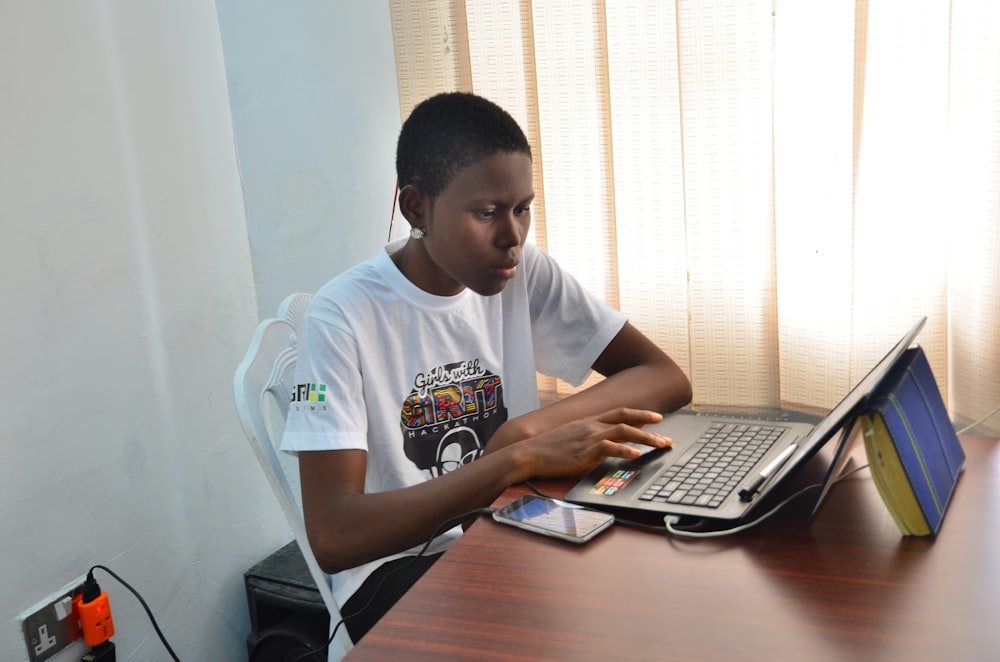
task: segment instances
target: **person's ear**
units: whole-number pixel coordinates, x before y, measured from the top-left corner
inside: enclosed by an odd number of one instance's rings
[[[416,186],[409,184],[400,189],[398,197],[400,211],[412,227],[424,227],[428,209],[429,201],[427,196]]]

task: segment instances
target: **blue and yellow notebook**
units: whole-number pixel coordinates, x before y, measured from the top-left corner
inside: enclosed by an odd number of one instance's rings
[[[907,350],[900,361],[878,386],[860,417],[866,451],[873,479],[883,500],[902,533],[909,536],[924,536],[937,534],[966,459],[924,352],[919,346]]]

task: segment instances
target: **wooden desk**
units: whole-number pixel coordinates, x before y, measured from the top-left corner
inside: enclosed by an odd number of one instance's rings
[[[481,519],[463,537],[349,654],[348,660],[741,660],[944,660],[951,662],[1000,659],[1000,439],[968,436],[961,438],[969,459],[937,540],[901,538],[865,470],[837,484],[813,524],[805,524],[810,498],[794,503],[770,521],[744,533],[720,539],[683,539],[616,526],[581,548]],[[801,481],[814,481],[822,469],[818,462],[803,467]],[[505,503],[524,490],[511,489],[495,505]],[[546,484],[550,491],[566,490],[568,484]]]

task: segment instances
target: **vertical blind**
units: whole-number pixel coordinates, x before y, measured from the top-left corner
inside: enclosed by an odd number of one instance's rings
[[[390,0],[403,118],[421,100],[439,91],[464,90],[486,96],[507,109],[520,122],[533,146],[536,194],[532,237],[594,293],[620,309],[682,366],[693,382],[696,405],[831,408],[918,317],[929,318],[920,339],[957,423],[974,423],[1000,403],[1000,40],[1000,3],[988,0],[828,3],[792,1],[615,0],[568,2],[560,0]],[[573,389],[549,380],[541,386],[557,396]],[[996,417],[980,426],[985,433],[1000,430]]]

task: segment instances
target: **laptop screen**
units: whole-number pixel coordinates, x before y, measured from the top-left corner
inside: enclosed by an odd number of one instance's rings
[[[806,444],[807,446],[827,440],[834,433],[845,424],[849,422],[851,418],[866,401],[893,365],[909,347],[926,322],[926,317],[919,320],[894,346],[816,427]]]
[[[926,322],[926,316],[919,320],[840,402],[816,427],[803,445],[804,451],[795,461],[788,463],[783,473],[792,470],[810,457],[839,430],[851,425],[854,419],[877,386],[912,343]],[[827,473],[812,513],[816,512],[843,465],[847,449],[845,444],[841,444]],[[850,433],[850,429],[844,429],[844,434]]]

